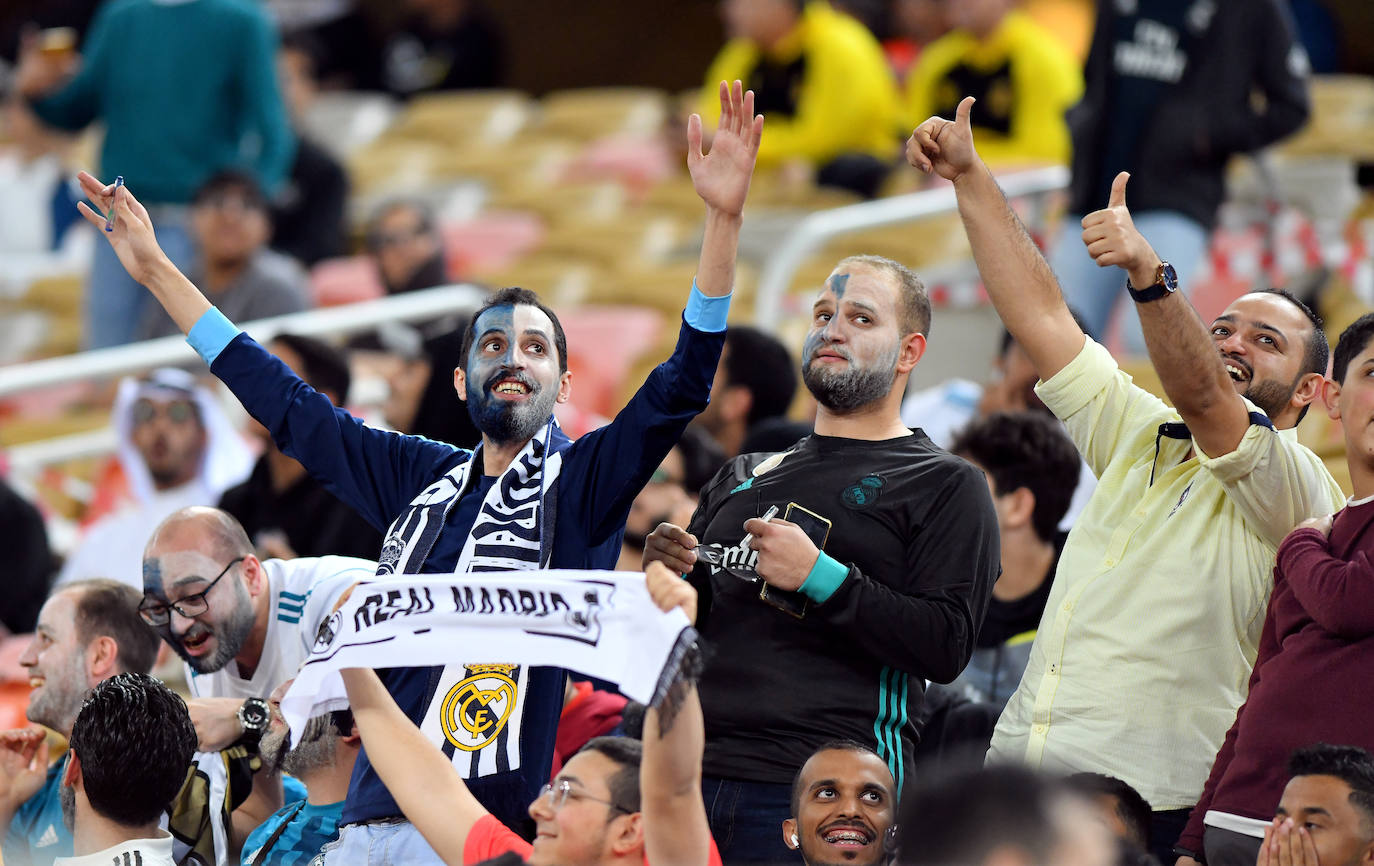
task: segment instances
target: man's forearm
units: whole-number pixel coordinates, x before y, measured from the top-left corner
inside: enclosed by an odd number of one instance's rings
[[[701,792],[701,771],[704,748],[704,722],[700,702],[694,686],[680,682],[663,702],[664,706],[672,706],[674,712],[665,713],[662,708],[650,708],[645,715],[643,736],[644,750],[641,769],[641,795],[645,824],[645,851],[647,861],[658,866],[705,866],[709,859],[710,833]]]
[[[697,287],[705,295],[715,297],[727,296],[733,289],[737,251],[742,217],[734,214],[725,214],[708,206],[697,277]]]
[[[979,164],[954,181],[959,210],[982,281],[1003,324],[1028,353],[1041,378],[1049,378],[1077,355],[1082,347],[1081,332],[1070,315],[1053,272],[984,164]]]
[[[196,286],[167,259],[164,265],[158,268],[148,282],[148,288],[183,333],[188,333],[205,312],[211,308],[211,304]]]
[[[1171,293],[1157,301],[1136,304],[1151,362],[1170,401],[1187,420],[1192,415],[1205,413],[1217,406],[1235,402],[1235,391],[1210,334],[1191,303],[1180,293]],[[1151,285],[1154,278],[1152,269],[1150,275],[1134,274],[1130,277],[1133,286]]]

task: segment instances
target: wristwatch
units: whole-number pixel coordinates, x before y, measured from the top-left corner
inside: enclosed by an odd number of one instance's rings
[[[1157,300],[1177,291],[1178,285],[1177,274],[1172,265],[1167,262],[1160,262],[1157,267],[1153,284],[1142,288],[1137,288],[1131,285],[1128,276],[1126,285],[1131,297],[1138,303],[1144,303]]]
[[[271,717],[269,706],[264,700],[257,698],[247,698],[236,711],[236,716],[244,731],[241,741],[256,745],[269,725]]]

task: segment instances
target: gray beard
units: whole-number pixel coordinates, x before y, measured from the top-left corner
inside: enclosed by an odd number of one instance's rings
[[[281,770],[302,779],[306,775],[333,765],[335,757],[335,730],[329,716],[323,715],[309,719],[302,734],[301,741],[294,749],[289,746],[290,731],[284,728],[278,733],[270,731],[265,735],[259,749],[265,771]]]
[[[889,394],[895,380],[897,353],[895,349],[887,356],[879,359],[870,366],[859,368],[854,366],[852,360],[848,369],[842,372],[832,371],[816,365],[809,358],[803,369],[803,378],[805,385],[819,403],[834,412],[842,414],[850,413],[883,399]]]

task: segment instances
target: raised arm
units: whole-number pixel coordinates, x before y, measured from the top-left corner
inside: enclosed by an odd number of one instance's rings
[[[1003,324],[1028,354],[1041,380],[1048,380],[1074,359],[1083,348],[1085,336],[1069,312],[1053,272],[975,150],[969,118],[974,99],[968,96],[960,103],[954,121],[933,117],[919,125],[906,145],[909,164],[928,174],[934,173],[954,183],[961,218],[983,283]]]
[[[175,267],[157,243],[149,213],[126,187],[103,183],[85,171],[78,174],[81,187],[88,200],[100,209],[100,213],[85,202],[77,203],[80,214],[107,238],[122,264],[133,279],[148,288],[180,329],[186,334],[211,305],[199,289]],[[106,217],[112,206],[114,211],[114,226],[111,232],[105,234]]]
[[[681,682],[662,704],[671,709],[649,708],[644,719],[641,771],[641,794],[646,860],[656,866],[705,866],[709,861],[711,837],[701,791],[702,762],[704,751],[704,719],[695,683]],[[657,561],[647,566],[646,577],[649,592],[662,611],[681,606],[690,620],[695,620],[697,594],[691,585]]]
[[[706,205],[706,221],[697,277],[697,288],[708,297],[728,296],[733,289],[736,257],[742,214],[759,148],[764,120],[762,116],[754,114],[754,95],[752,91],[745,92],[740,81],[736,80],[733,85],[721,80],[719,87],[721,110],[719,125],[708,154],[702,152],[702,120],[699,114],[692,114],[688,122],[688,167],[695,189]]]
[[[1198,445],[1207,456],[1215,458],[1236,450],[1251,423],[1248,406],[1237,392],[1209,330],[1185,296],[1179,292],[1168,292],[1160,299],[1136,304],[1151,362],[1171,403],[1183,418]],[[1115,177],[1107,208],[1088,214],[1083,221],[1083,241],[1099,266],[1117,266],[1126,272],[1133,287],[1144,288],[1155,285],[1157,268],[1163,261],[1135,227],[1125,200],[1129,174],[1122,172]]]
[[[355,720],[370,762],[406,816],[446,864],[462,864],[465,843],[474,825],[488,813],[472,794],[451,763],[400,710],[375,673],[368,669],[345,669],[341,673]]]

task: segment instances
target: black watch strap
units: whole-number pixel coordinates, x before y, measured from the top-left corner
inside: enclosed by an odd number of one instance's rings
[[[1141,288],[1133,287],[1128,276],[1126,283],[1127,289],[1134,301],[1138,303],[1145,303],[1154,301],[1176,292],[1178,285],[1176,270],[1167,262],[1160,262],[1156,270],[1155,282],[1151,285]]]
[[[267,729],[271,720],[271,711],[267,702],[259,698],[251,697],[246,699],[236,712],[237,717],[244,730],[240,742],[250,745],[256,746]]]

